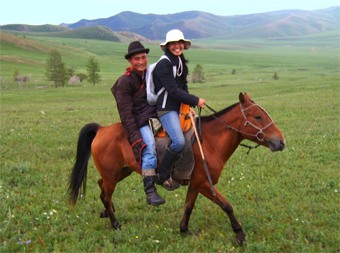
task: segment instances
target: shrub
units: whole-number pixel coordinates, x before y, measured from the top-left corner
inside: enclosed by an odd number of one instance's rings
[[[199,64],[197,64],[194,69],[192,76],[192,82],[195,83],[204,83],[205,81],[205,73],[203,71],[203,67]]]

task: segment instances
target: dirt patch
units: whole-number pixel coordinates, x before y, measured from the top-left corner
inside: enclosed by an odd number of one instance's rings
[[[1,32],[0,41],[2,43],[13,44],[17,46],[26,50],[30,50],[44,52],[49,52],[51,49],[42,44],[37,41],[21,36],[18,36],[11,34],[3,32]]]
[[[0,60],[1,60],[13,63],[14,61],[14,63],[25,64],[37,65],[41,65],[41,63],[40,61],[28,60],[30,59],[15,56],[11,56],[5,55],[4,56],[0,56]]]

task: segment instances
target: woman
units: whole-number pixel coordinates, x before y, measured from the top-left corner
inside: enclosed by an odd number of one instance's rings
[[[190,40],[186,40],[182,32],[177,29],[169,31],[166,35],[166,41],[160,44],[161,49],[163,50],[168,59],[164,58],[158,62],[153,72],[153,78],[155,85],[155,90],[156,94],[162,87],[166,88],[164,92],[160,94],[157,100],[157,115],[161,122],[163,127],[166,131],[171,139],[171,143],[168,147],[158,169],[159,179],[159,183],[168,190],[173,190],[181,186],[171,178],[170,168],[175,160],[178,158],[183,149],[185,144],[185,140],[179,120],[179,112],[181,103],[187,104],[193,107],[198,106],[203,108],[206,102],[205,99],[189,94],[187,83],[188,68],[182,51],[189,49],[191,45]]]

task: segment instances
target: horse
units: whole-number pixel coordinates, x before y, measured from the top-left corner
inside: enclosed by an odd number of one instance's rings
[[[231,204],[216,188],[212,189],[217,184],[224,166],[241,142],[246,139],[268,148],[272,151],[282,151],[285,146],[285,139],[283,134],[266,111],[259,105],[246,93],[240,93],[238,102],[222,110],[200,118],[200,131],[202,139],[199,147],[197,139],[193,144],[192,148],[195,159],[195,164],[188,187],[186,195],[184,211],[180,224],[180,233],[188,233],[189,225],[189,220],[197,198],[200,193],[219,206],[228,216],[233,230],[236,234],[237,242],[242,246],[246,237],[242,227],[236,218]],[[112,199],[112,195],[118,183],[134,172],[141,174],[141,168],[137,163],[130,145],[129,145],[125,131],[120,123],[115,123],[108,126],[101,126],[96,123],[89,123],[80,130],[77,147],[76,160],[70,176],[69,187],[69,203],[74,206],[80,194],[85,194],[86,186],[87,167],[90,156],[92,155],[95,166],[99,172],[101,177],[97,182],[101,190],[100,198],[105,208],[100,217],[109,217],[113,229],[119,229],[120,225],[115,216],[115,210]],[[204,167],[205,162],[208,167],[209,173],[207,174]],[[205,161],[200,154],[200,150],[205,154]]]

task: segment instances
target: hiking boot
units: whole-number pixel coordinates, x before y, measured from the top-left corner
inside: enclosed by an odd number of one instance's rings
[[[166,189],[170,191],[172,191],[180,187],[180,184],[171,178],[170,173],[170,168],[175,161],[179,158],[179,154],[174,152],[170,149],[168,148],[165,153],[162,159],[158,170],[159,178],[158,182],[157,183],[161,185]]]
[[[146,195],[146,200],[149,205],[156,206],[160,205],[165,203],[165,200],[161,197],[158,194],[156,189],[154,185],[156,178],[156,176],[145,176],[143,179],[144,186],[144,190]]]

